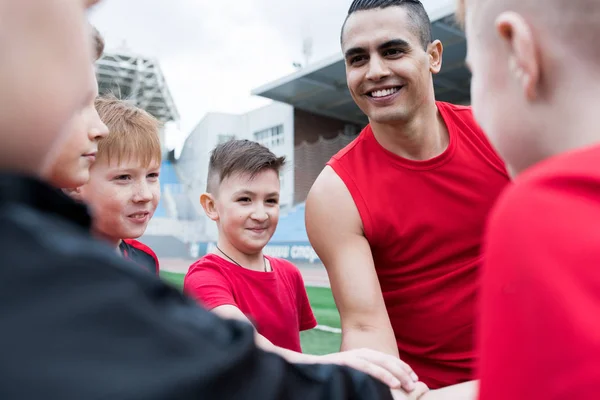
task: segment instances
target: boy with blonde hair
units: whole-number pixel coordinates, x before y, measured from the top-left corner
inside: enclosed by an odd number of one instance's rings
[[[157,256],[149,247],[135,240],[143,235],[160,199],[160,189],[159,176],[162,155],[159,134],[160,124],[158,120],[145,111],[128,102],[112,96],[99,97],[94,103],[100,118],[108,127],[111,132],[109,136],[99,142],[96,160],[89,170],[89,180],[75,191],[75,196],[89,206],[94,217],[93,226],[94,234],[118,249],[123,256],[141,265],[153,273],[158,273],[159,265]]]

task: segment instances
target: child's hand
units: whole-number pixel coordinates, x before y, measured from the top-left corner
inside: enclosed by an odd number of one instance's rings
[[[417,400],[424,399],[423,395],[427,393],[431,393],[426,385],[422,382],[417,382],[414,390],[408,393],[403,390],[398,390],[392,389],[392,396],[394,400]]]
[[[396,357],[377,351],[365,348],[345,351],[326,355],[319,357],[318,362],[335,364],[347,366],[358,370],[368,374],[375,378],[380,380],[385,383],[393,389],[403,389],[410,393],[417,387],[418,377],[408,365]]]

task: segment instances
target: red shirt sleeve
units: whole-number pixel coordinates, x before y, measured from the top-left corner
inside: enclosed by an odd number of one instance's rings
[[[553,177],[517,183],[503,195],[491,216],[486,238],[482,279],[480,335],[480,400],[511,399],[597,399],[600,392],[600,272],[600,190],[587,179]]]
[[[205,307],[210,310],[216,307],[224,305],[232,305],[238,307],[233,295],[233,291],[230,283],[219,267],[220,266],[202,259],[191,266],[184,279],[184,292],[201,303]]]
[[[317,323],[312,310],[308,297],[302,276],[299,270],[294,266],[296,273],[296,289],[298,305],[299,315],[299,321],[300,331],[310,330],[316,327]]]

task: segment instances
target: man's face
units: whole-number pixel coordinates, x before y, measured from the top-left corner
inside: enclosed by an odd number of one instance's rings
[[[494,24],[494,16],[484,15],[491,11],[485,6],[480,6],[474,1],[466,1],[465,23],[468,53],[467,60],[472,73],[471,86],[471,98],[474,116],[509,168],[514,171],[521,171],[531,157],[536,146],[534,143],[536,135],[532,135],[532,117],[531,106],[527,101],[522,88],[511,64],[512,53],[507,50],[508,45],[497,37]]]
[[[0,0],[0,52],[2,56],[0,63],[0,132],[2,144],[0,148],[0,167],[39,175],[55,155],[51,150],[60,145],[59,140],[67,122],[88,103],[93,96],[94,81],[88,71],[92,57],[92,48],[85,11],[94,2],[83,0]]]
[[[149,222],[153,215],[160,199],[160,185],[159,180],[160,162],[156,161],[147,166],[142,165],[138,160],[122,160],[119,164],[113,160],[109,163],[104,159],[100,159],[90,168],[90,178],[88,183],[80,188],[81,199],[90,206],[94,218],[93,227],[95,232],[106,239],[116,244],[122,239],[137,238],[143,235]]]
[[[107,136],[109,130],[100,119],[96,109],[93,99],[79,112],[74,115],[69,122],[66,130],[67,138],[63,146],[61,146],[60,153],[52,165],[49,177],[52,184],[57,187],[62,188],[75,188],[84,185],[89,179],[89,170],[95,159],[99,140]],[[97,88],[93,93],[97,95]]]
[[[439,67],[432,67],[430,54],[423,47],[404,8],[395,6],[385,8],[354,12],[347,20],[342,33],[342,50],[345,56],[347,84],[354,101],[369,118],[371,122],[386,123],[409,120],[421,105],[432,100],[433,91],[431,74],[439,71]]]
[[[235,249],[246,254],[259,253],[269,241],[274,233],[278,223],[279,215],[279,206],[280,184],[278,173],[269,169],[259,172],[252,180],[248,174],[235,174],[223,180],[220,185],[215,200],[215,204],[220,233]]]

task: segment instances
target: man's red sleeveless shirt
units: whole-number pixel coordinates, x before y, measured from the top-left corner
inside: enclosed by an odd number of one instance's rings
[[[438,102],[437,106],[449,131],[449,147],[440,155],[427,161],[412,161],[397,156],[383,148],[376,140],[370,126],[365,127],[359,137],[333,157],[328,163],[343,181],[351,194],[361,217],[365,235],[370,244],[387,309],[395,334],[400,355],[430,388],[436,388],[472,379],[475,363],[474,340],[475,307],[483,230],[489,210],[509,179],[506,168],[475,121],[470,108]]]

